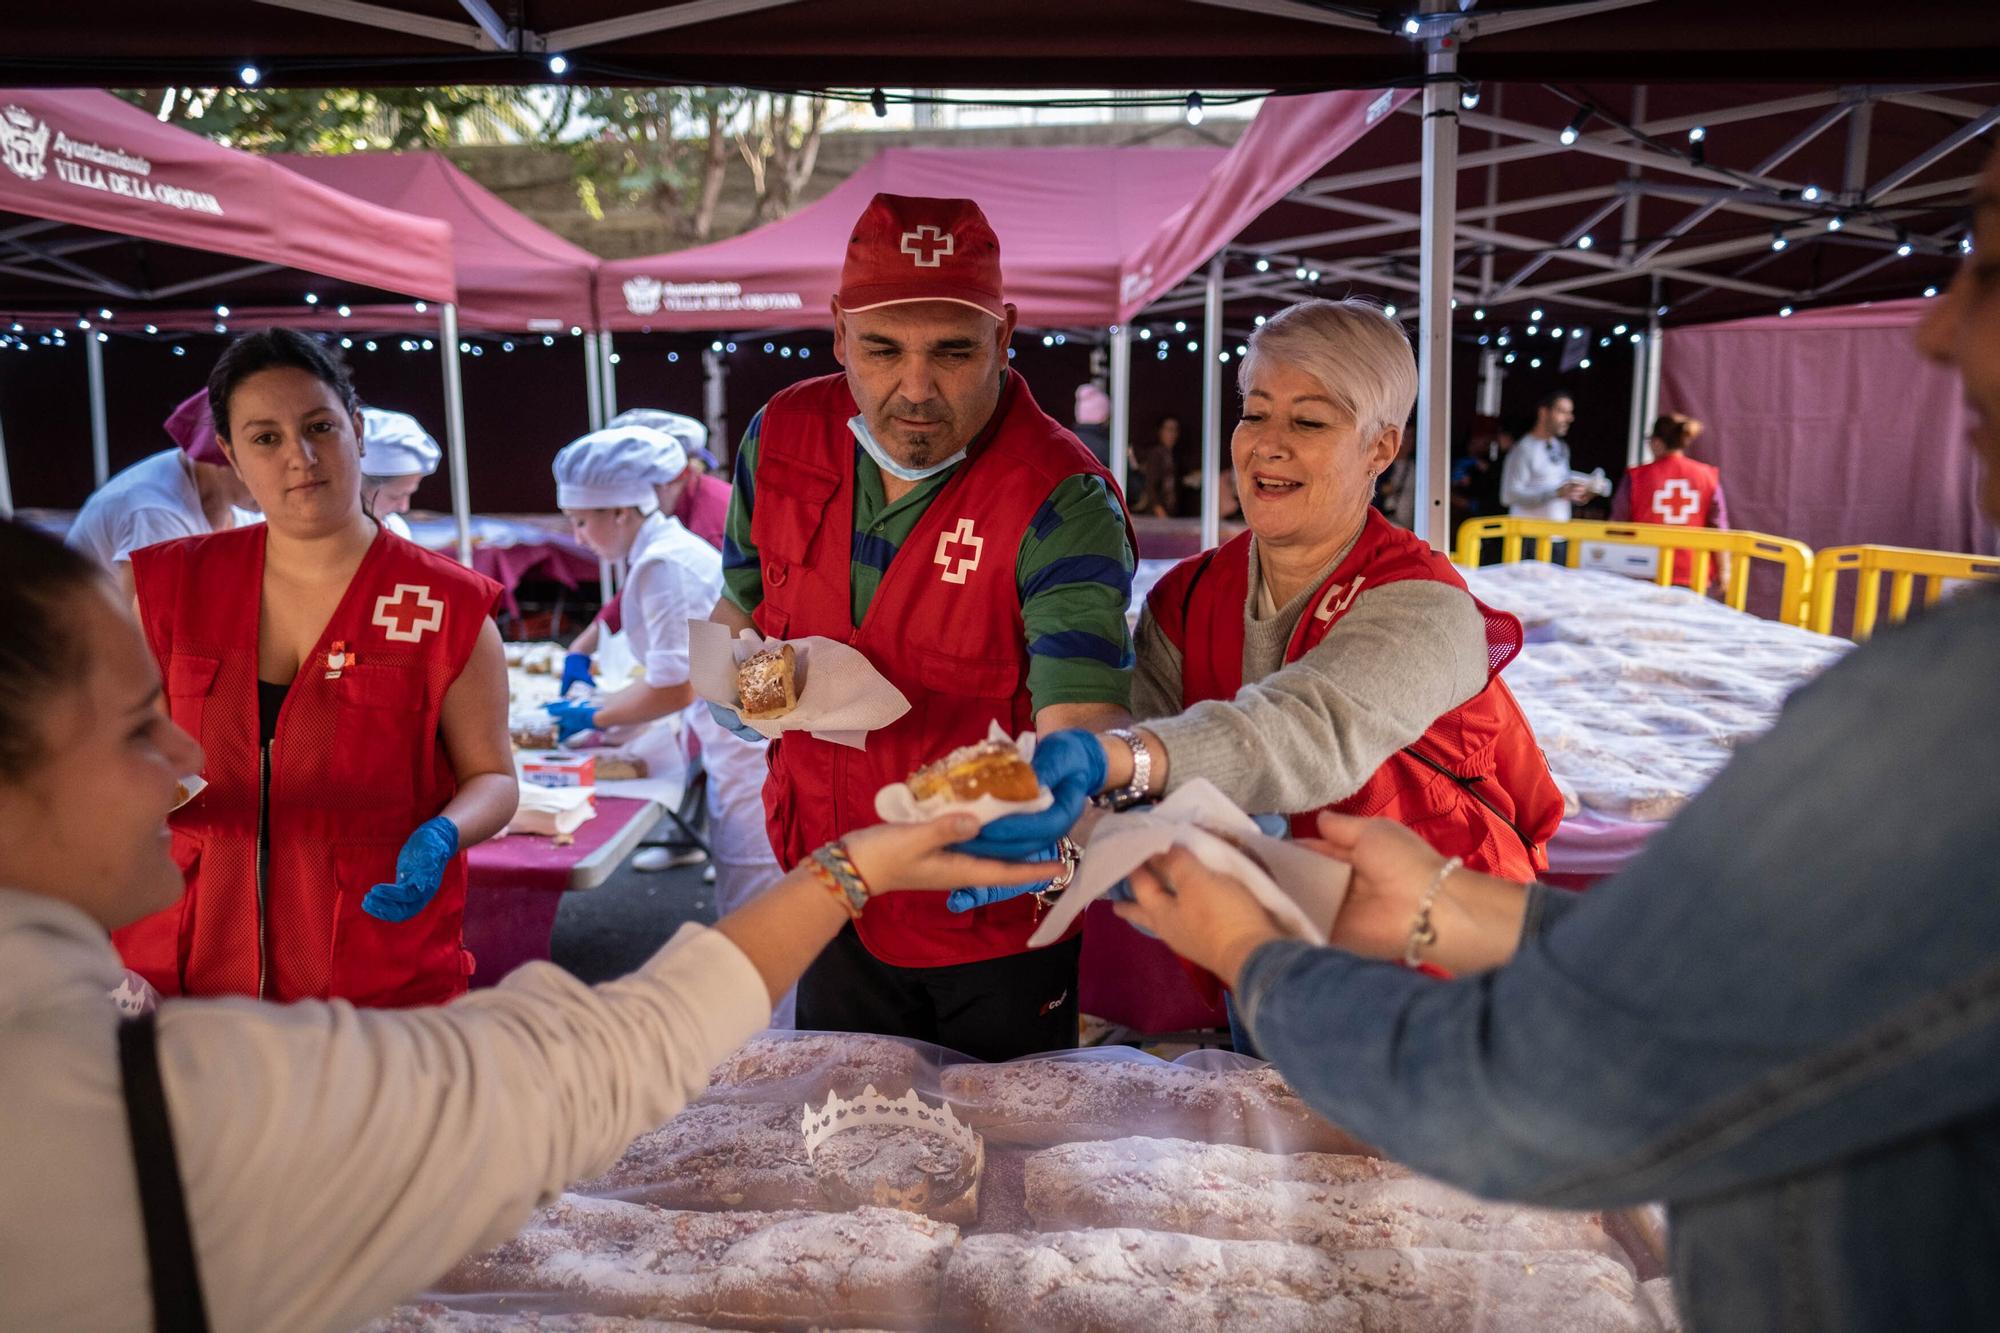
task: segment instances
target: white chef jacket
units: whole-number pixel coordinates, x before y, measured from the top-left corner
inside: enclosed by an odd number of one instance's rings
[[[382,516],[379,521],[383,527],[393,534],[406,540],[414,540],[411,531],[402,513],[390,513]]]
[[[165,450],[145,458],[114,475],[86,501],[65,538],[67,545],[90,554],[107,568],[130,559],[133,550],[181,537],[205,534],[211,531],[195,480],[194,462],[178,448]]]
[[[678,519],[657,511],[647,517],[632,547],[622,599],[623,628],[647,684],[660,689],[684,683],[690,678],[688,621],[705,619],[723,594],[721,552],[687,530]],[[698,700],[682,713],[682,728],[698,738],[709,780],[710,840],[717,863],[775,865],[765,827],[762,790],[768,770],[765,744],[748,742],[715,724],[705,703]],[[644,755],[650,746],[644,736],[631,747]],[[726,911],[741,903],[718,901],[719,910]],[[665,733],[664,718],[648,735]]]
[[[769,995],[752,962],[721,933],[689,924],[635,973],[593,989],[547,962],[524,965],[498,986],[432,1009],[358,1010],[344,1001],[274,1005],[241,998],[164,1000],[157,1019],[160,1064],[209,1320],[219,1330],[348,1330],[422,1289],[462,1257],[502,1241],[569,1183],[601,1173],[635,1136],[666,1121],[706,1086],[707,1070],[765,1024]],[[116,1045],[117,1010],[108,995],[124,972],[104,930],[74,906],[42,896],[0,888],[0,1144],[0,1329],[151,1330],[149,1274]]]
[[[1513,516],[1568,521],[1572,518],[1572,503],[1556,493],[1571,480],[1571,457],[1566,441],[1529,434],[1521,438],[1507,454],[1502,476],[1501,499]]]

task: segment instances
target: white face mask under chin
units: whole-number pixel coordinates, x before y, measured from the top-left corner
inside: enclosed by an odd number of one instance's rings
[[[934,476],[954,466],[967,456],[967,451],[962,449],[945,459],[926,468],[914,469],[897,462],[874,437],[863,415],[855,415],[848,423],[851,431],[863,449],[883,471],[903,481],[918,482]]]

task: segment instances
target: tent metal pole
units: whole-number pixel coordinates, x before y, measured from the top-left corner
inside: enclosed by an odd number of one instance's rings
[[[603,411],[598,363],[597,335],[594,331],[583,334],[585,362],[587,402],[587,424],[590,431],[601,429],[607,419]]]
[[[0,519],[13,518],[14,508],[4,432],[4,425],[0,423]]]
[[[440,309],[440,328],[446,432],[450,463],[450,482],[457,533],[458,559],[469,568],[472,563],[468,467],[459,345],[458,315],[455,303],[447,302]]]
[[[1653,340],[1657,337],[1657,320],[1650,324],[1642,341],[1633,348],[1627,459],[1627,469],[1644,464],[1647,427],[1646,403],[1648,395],[1649,369],[1652,357]]]
[[[103,344],[95,332],[85,339],[94,478],[95,488],[103,488],[109,477],[108,438],[103,358]]]
[[[1223,279],[1226,257],[1218,252],[1209,265],[1204,306],[1204,327],[1200,350],[1203,359],[1202,390],[1203,408],[1201,514],[1201,544],[1204,550],[1219,545],[1222,390],[1220,353],[1223,341]]]
[[[616,364],[612,333],[607,329],[599,335],[599,340],[602,410],[606,423],[619,413],[616,386]]]
[[[727,432],[726,397],[727,366],[721,353],[709,348],[702,352],[704,379],[703,394],[704,416],[712,451],[733,470],[735,450]]]
[[[1450,549],[1450,404],[1458,133],[1457,34],[1452,30],[1432,36],[1427,43],[1427,82],[1424,89],[1421,207],[1419,381],[1414,510],[1414,527],[1436,550]],[[1447,12],[1448,0],[1424,0],[1425,12]]]
[[[1130,408],[1131,330],[1124,326],[1114,326],[1110,332],[1110,387],[1111,407],[1108,467],[1120,489],[1126,487],[1129,468]]]

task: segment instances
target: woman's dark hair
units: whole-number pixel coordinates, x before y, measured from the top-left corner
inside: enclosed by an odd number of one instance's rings
[[[7,626],[0,638],[0,782],[17,782],[42,756],[41,729],[36,719],[38,711],[53,697],[75,686],[85,673],[86,653],[74,608],[91,583],[105,578],[104,570],[84,554],[17,520],[0,518],[0,624]]]
[[[273,368],[301,369],[327,385],[350,413],[359,409],[361,402],[351,380],[350,370],[337,349],[294,329],[275,328],[242,335],[233,341],[218,360],[208,381],[209,405],[215,428],[224,439],[230,439],[229,401],[236,388],[248,377]]]
[[[1659,441],[1663,447],[1670,451],[1684,450],[1701,435],[1703,428],[1701,421],[1676,413],[1666,413],[1656,418],[1651,429],[1651,436]]]
[[[1157,441],[1159,433],[1169,421],[1173,422],[1177,428],[1184,430],[1184,424],[1178,414],[1169,412],[1161,415],[1156,419],[1153,430],[1153,439]]]

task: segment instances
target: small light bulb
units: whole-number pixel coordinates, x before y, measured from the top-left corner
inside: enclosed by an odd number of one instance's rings
[[[1189,126],[1199,126],[1204,118],[1203,100],[1199,92],[1190,92],[1186,99],[1184,112],[1186,121]]]
[[[550,73],[558,77],[564,76],[569,71],[569,62],[563,54],[558,53],[550,55],[547,62]]]
[[[1587,251],[1594,247],[1594,238],[1590,234],[1586,234],[1578,238],[1576,244],[1578,249]]]
[[[1688,138],[1691,145],[1705,142],[1707,132],[1705,126],[1697,125],[1689,130]]]
[[[1542,321],[1544,317],[1544,312],[1541,308],[1537,308],[1531,311],[1531,321],[1538,323]]]
[[[1811,203],[1818,202],[1823,196],[1823,191],[1816,185],[1809,184],[1801,190],[1801,198],[1804,202]]]
[[[1255,267],[1258,272],[1267,272],[1270,267],[1269,259],[1260,257],[1255,263]]]
[[[1587,358],[1582,358],[1579,363],[1580,369],[1590,369],[1592,364],[1591,359]]]
[[[245,64],[238,71],[239,82],[246,86],[256,86],[261,80],[261,71],[255,64]]]

